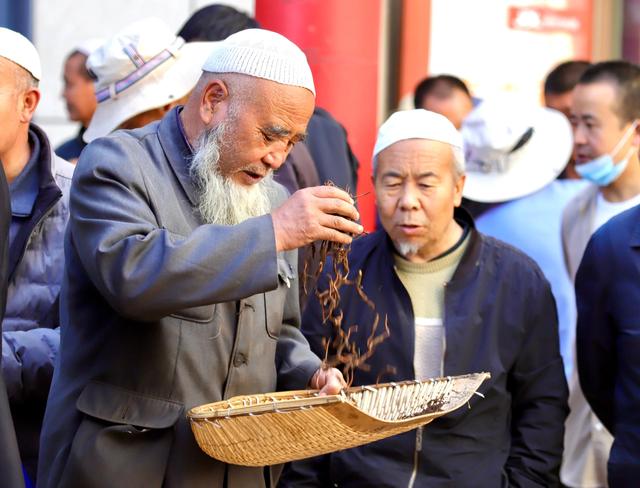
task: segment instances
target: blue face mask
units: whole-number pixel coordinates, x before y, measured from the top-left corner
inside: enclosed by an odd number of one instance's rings
[[[625,169],[631,156],[636,149],[632,147],[621,161],[614,163],[614,156],[624,144],[636,128],[637,122],[635,120],[623,136],[611,153],[605,154],[593,159],[586,163],[574,165],[576,172],[583,178],[594,183],[599,186],[606,186],[616,180]]]

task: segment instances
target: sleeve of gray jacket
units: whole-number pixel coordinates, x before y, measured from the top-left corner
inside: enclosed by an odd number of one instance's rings
[[[26,331],[5,331],[2,335],[2,373],[6,384],[7,394],[11,403],[17,405],[28,403],[32,405],[45,405],[53,373],[54,365],[59,348],[60,335],[59,329],[37,328]]]
[[[201,225],[187,236],[178,235],[161,226],[155,208],[163,203],[153,199],[143,172],[155,170],[156,164],[136,139],[125,134],[98,139],[86,147],[74,175],[70,201],[71,214],[69,223],[71,240],[87,273],[104,298],[121,315],[140,321],[152,321],[185,308],[237,300],[277,287],[277,268],[274,229],[270,215],[250,219],[236,226]],[[174,191],[174,187],[168,182],[166,191]]]
[[[278,341],[276,353],[276,365],[278,373],[277,390],[288,390],[303,389],[307,387],[312,376],[321,365],[321,360],[310,349],[307,341],[300,330],[300,318],[297,265],[297,252],[287,252],[290,271],[289,275],[279,277],[290,285],[284,302],[283,323]]]

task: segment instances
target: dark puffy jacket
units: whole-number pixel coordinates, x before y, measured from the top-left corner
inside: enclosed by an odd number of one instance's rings
[[[492,377],[479,388],[486,398],[472,397],[467,408],[462,408],[427,425],[423,431],[414,431],[361,447],[293,464],[283,478],[282,486],[396,487],[409,486],[491,487],[510,486],[544,487],[557,486],[567,405],[567,387],[560,355],[555,304],[547,281],[533,261],[507,244],[472,230],[468,247],[451,281],[446,284],[444,319],[446,340],[444,375],[489,371]],[[378,347],[370,362],[371,371],[357,370],[354,385],[372,384],[392,365],[396,373],[383,375],[382,381],[397,381],[416,378],[413,368],[414,346],[414,317],[410,298],[394,270],[392,243],[382,230],[354,242],[350,255],[350,274],[363,271],[363,288],[382,316],[387,315],[392,335]],[[374,317],[370,308],[358,297],[353,287],[342,287],[341,304],[344,313],[343,326],[359,325],[352,337],[364,351]],[[303,317],[303,330],[315,352],[323,357],[322,339],[330,333],[330,325],[323,325],[317,299],[311,299]],[[466,212],[458,210],[455,216],[474,226]]]

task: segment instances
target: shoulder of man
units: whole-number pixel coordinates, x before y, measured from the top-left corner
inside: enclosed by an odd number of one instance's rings
[[[526,275],[536,279],[540,279],[547,281],[542,271],[536,262],[524,252],[510,244],[491,236],[478,232],[478,238],[480,239],[481,249],[480,259],[484,261],[484,265],[490,269],[493,268],[501,272],[506,272],[511,273],[516,272],[520,275]]]
[[[572,198],[567,203],[563,210],[562,221],[562,227],[563,229],[573,221],[585,214],[590,204],[594,203],[598,193],[599,187],[593,184],[590,184],[581,190]]]

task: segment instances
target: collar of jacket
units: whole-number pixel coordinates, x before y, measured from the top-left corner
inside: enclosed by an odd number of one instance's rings
[[[178,106],[169,111],[159,123],[158,132],[159,141],[171,166],[173,171],[192,205],[198,205],[197,189],[189,173],[189,166],[193,153],[186,140],[179,125],[179,115],[182,107]]]
[[[15,270],[23,255],[30,237],[34,230],[55,204],[62,196],[62,192],[56,183],[53,174],[54,170],[52,152],[47,136],[37,125],[31,123],[29,129],[38,140],[40,150],[38,158],[39,189],[30,218],[20,229],[16,235],[9,251],[9,277],[11,278]]]

